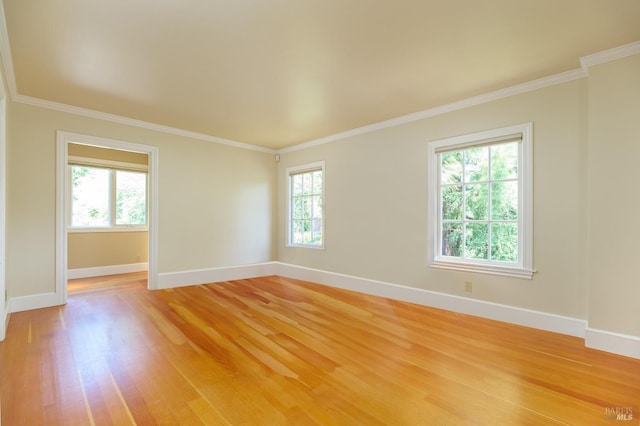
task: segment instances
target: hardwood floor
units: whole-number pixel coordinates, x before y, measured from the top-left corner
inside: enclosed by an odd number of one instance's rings
[[[7,425],[175,425],[380,424],[391,425],[478,424],[482,425],[559,424],[592,425],[615,424],[618,413],[633,419],[626,424],[640,424],[640,361],[586,349],[580,339],[278,277],[244,280],[149,292],[144,273],[70,282],[68,305],[13,314],[6,339],[0,346],[2,424]]]

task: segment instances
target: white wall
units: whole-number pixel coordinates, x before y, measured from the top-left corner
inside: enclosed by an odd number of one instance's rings
[[[461,296],[586,320],[587,295],[585,285],[586,229],[586,109],[587,81],[581,79],[566,83],[402,125],[284,154],[279,165],[279,209],[278,256],[280,261],[297,265]],[[427,143],[433,140],[521,123],[534,122],[534,266],[538,271],[531,280],[432,269],[427,266],[427,229],[430,225],[427,210]],[[285,243],[286,215],[286,167],[319,160],[326,160],[326,250],[287,247]],[[465,280],[473,283],[473,293],[464,293]]]

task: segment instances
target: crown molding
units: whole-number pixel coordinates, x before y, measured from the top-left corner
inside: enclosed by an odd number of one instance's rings
[[[279,150],[279,154],[292,152],[355,136],[428,118],[509,97],[579,79],[587,77],[587,72],[582,68],[577,69],[546,77],[462,100],[417,112],[339,133],[303,143]]]
[[[135,119],[98,111],[50,101],[23,95],[17,94],[11,99],[15,102],[59,111],[72,114],[93,118],[146,129],[215,143],[234,147],[262,152],[272,154],[276,154],[275,150],[267,148],[222,138],[209,135],[172,127]]]
[[[610,49],[580,58],[580,63],[583,69],[587,69],[593,66],[620,59],[631,55],[640,54],[640,41],[636,41],[625,45]]]

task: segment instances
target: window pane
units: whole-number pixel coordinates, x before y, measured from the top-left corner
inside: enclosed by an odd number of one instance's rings
[[[312,201],[312,197],[308,196],[310,197],[304,197],[303,200],[303,218],[307,219],[312,218],[312,208],[313,204]]]
[[[467,185],[465,188],[465,218],[469,220],[488,220],[488,215],[489,201],[488,192],[489,184],[483,184]]]
[[[312,238],[310,242],[310,243],[317,244],[321,244],[322,240],[322,220],[320,219],[314,219],[312,222]]]
[[[104,227],[109,226],[109,191],[110,185],[109,170],[105,169],[79,166],[71,166],[72,180],[72,203],[71,226],[85,226]]]
[[[303,222],[302,220],[303,228],[303,243],[307,244],[312,242],[312,224],[310,220],[304,220]]]
[[[294,220],[296,221],[293,221],[292,238],[292,243],[297,244],[299,244],[303,242],[303,226],[302,221],[298,220]]]
[[[492,260],[511,262],[518,262],[518,227],[516,223],[498,224],[493,223],[491,228],[492,233],[491,256]]]
[[[462,182],[462,174],[463,170],[462,163],[462,151],[457,151],[453,152],[446,152],[441,155],[441,184],[453,184]]]
[[[303,217],[303,197],[294,197],[293,200],[292,219],[302,219]]]
[[[518,175],[518,143],[516,142],[509,143],[491,146],[491,180],[512,179],[516,179]]]
[[[313,218],[321,218],[323,213],[322,210],[322,197],[320,196],[313,196],[312,198],[313,210]]]
[[[463,228],[461,223],[448,223],[443,226],[442,245],[442,255],[449,256],[461,257],[462,255],[463,234],[462,230]]]
[[[518,185],[517,181],[511,181],[507,182],[492,183],[491,187],[491,212],[492,220],[518,220]]]
[[[465,240],[465,257],[475,259],[488,259],[488,224],[484,223],[470,223],[466,225]]]
[[[115,220],[117,225],[146,225],[146,173],[120,171],[116,171],[116,216]]]
[[[302,175],[294,175],[291,177],[292,187],[292,195],[301,195],[302,193]]]
[[[313,185],[312,190],[313,194],[322,194],[323,188],[323,180],[322,171],[316,171],[312,173],[313,177]]]
[[[447,186],[442,188],[442,218],[445,220],[462,220],[462,209],[463,203],[462,190],[462,186]]]
[[[484,181],[488,180],[489,176],[488,172],[489,168],[489,147],[479,147],[475,148],[471,148],[464,151],[465,163],[465,182],[471,182]]]
[[[303,192],[306,196],[307,195],[312,193],[313,184],[312,186],[312,174],[310,173],[305,173],[301,175],[303,180]]]

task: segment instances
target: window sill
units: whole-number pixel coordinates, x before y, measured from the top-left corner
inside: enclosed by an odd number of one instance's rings
[[[310,249],[323,250],[325,249],[324,245],[315,245],[295,244],[287,244],[286,247],[289,248],[306,248]]]
[[[148,232],[148,226],[122,226],[120,227],[68,227],[67,230],[68,233],[108,233],[131,232]]]
[[[436,259],[431,263],[430,267],[437,269],[453,270],[458,271],[479,273],[525,279],[532,279],[533,275],[536,271],[532,269],[527,269],[519,267],[515,267],[492,265],[487,265],[472,263],[445,261]]]

